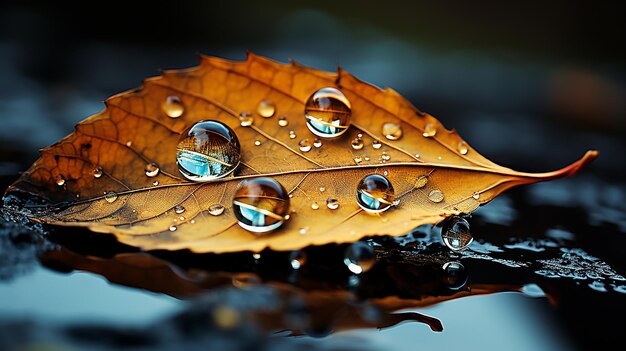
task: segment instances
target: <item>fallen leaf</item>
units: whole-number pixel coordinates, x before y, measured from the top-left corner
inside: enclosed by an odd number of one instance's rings
[[[454,131],[448,130],[435,118],[418,110],[393,90],[378,88],[363,82],[340,68],[337,73],[322,72],[296,63],[282,64],[250,53],[246,61],[235,62],[213,57],[202,57],[198,68],[163,72],[163,76],[147,79],[142,88],[113,96],[106,101],[106,109],[78,124],[74,133],[42,151],[41,156],[8,190],[8,194],[34,196],[46,200],[46,205],[31,213],[34,220],[57,225],[87,227],[93,231],[114,234],[120,242],[146,249],[189,250],[199,252],[259,251],[268,247],[275,250],[292,250],[311,245],[350,242],[372,235],[402,235],[421,224],[438,222],[445,217],[460,213],[469,213],[510,187],[571,175],[599,154],[590,150],[578,161],[558,171],[534,174],[517,172],[489,161],[472,148]],[[176,161],[176,147],[183,132],[199,120],[218,120],[234,130],[241,145],[241,164],[231,176],[210,182],[192,182],[181,176]],[[275,231],[262,235],[249,232],[238,225],[231,206],[234,193],[240,181],[261,176],[276,178],[290,194],[290,219]],[[343,136],[333,139],[322,139],[320,148],[306,125],[304,114],[305,103],[314,92],[325,87],[339,88],[351,105],[351,125]],[[382,214],[369,214],[356,204],[356,191],[359,180],[372,173],[386,176],[394,187],[397,203]],[[243,127],[239,117],[241,113],[254,119],[252,125]],[[223,205],[223,213],[213,216],[208,210]],[[336,210],[327,206],[328,198],[335,199]],[[301,148],[301,142],[310,147]]]

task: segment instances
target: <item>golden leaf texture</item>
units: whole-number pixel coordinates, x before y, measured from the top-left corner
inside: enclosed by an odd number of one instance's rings
[[[438,222],[450,215],[471,212],[510,187],[571,175],[599,154],[590,150],[578,161],[558,171],[536,174],[517,172],[489,161],[431,115],[419,111],[392,89],[381,89],[361,81],[342,69],[335,73],[323,72],[294,62],[283,64],[250,53],[245,61],[235,62],[213,57],[201,57],[201,65],[190,69],[166,71],[162,76],[146,79],[142,88],[108,98],[105,110],[80,122],[73,133],[41,152],[41,156],[8,190],[8,194],[37,196],[47,203],[29,216],[34,220],[57,225],[87,227],[93,231],[114,234],[120,242],[145,249],[188,250],[216,253],[263,249],[292,250],[311,245],[351,242],[373,235],[402,235],[422,224]],[[240,155],[232,155],[237,145],[209,145],[204,149],[232,158],[212,159],[221,167],[237,168],[225,177],[199,183],[180,173],[177,157],[181,149],[194,146],[178,142],[190,127],[203,120],[215,121],[230,128],[239,142]],[[262,203],[268,221],[279,221],[278,227],[269,232],[258,232],[237,224],[233,199],[246,209],[252,206],[234,195],[242,181],[250,182],[261,177],[270,177],[282,185],[290,197],[283,196],[281,205],[286,212],[278,216]],[[339,92],[346,101],[330,106],[344,108],[330,111],[336,117],[349,117],[350,121],[328,126],[348,127],[340,136],[329,138],[313,134],[305,116],[305,105],[313,115],[326,105],[311,105],[309,99],[320,91]],[[357,203],[357,189],[362,179],[373,173],[386,178],[394,189],[394,197],[379,185],[370,189],[370,198],[386,204],[386,212],[373,213]],[[271,204],[280,194],[265,199]]]

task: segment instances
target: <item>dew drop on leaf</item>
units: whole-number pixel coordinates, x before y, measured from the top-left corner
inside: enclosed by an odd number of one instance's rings
[[[473,198],[477,200],[480,198],[480,194],[478,192],[474,192],[472,195],[472,199]]]
[[[169,227],[169,231],[172,232],[176,231],[177,229],[178,228],[174,225],[172,225]]]
[[[449,289],[454,290],[459,290],[463,288],[466,284],[468,280],[468,274],[465,269],[465,268],[460,262],[456,261],[446,262],[442,267],[445,275],[445,279],[444,281]]]
[[[373,267],[376,262],[375,254],[373,248],[367,244],[363,242],[355,242],[347,247],[344,256],[344,263],[349,270],[353,273],[357,275],[368,271]]]
[[[145,172],[146,176],[150,177],[154,177],[158,175],[160,171],[159,165],[153,162],[148,164],[145,167]]]
[[[374,140],[372,143],[372,147],[375,149],[380,149],[382,147],[382,143],[378,140]]]
[[[200,182],[213,180],[221,178],[233,172],[239,164],[241,155],[240,146],[238,139],[234,131],[221,122],[208,120],[198,122],[182,134],[181,138],[177,146],[177,152],[176,157],[179,170],[187,179]]]
[[[95,169],[94,167],[93,174],[94,178],[98,179],[99,177],[100,179],[103,174],[103,168],[99,166],[98,165]]]
[[[444,195],[442,191],[438,189],[434,189],[429,192],[428,197],[432,202],[438,203],[443,201],[444,199]]]
[[[262,100],[258,105],[257,109],[257,113],[261,116],[265,118],[267,118],[271,117],[275,114],[276,110],[275,104],[272,102],[268,100]]]
[[[351,114],[351,104],[341,91],[328,86],[313,93],[306,102],[304,113],[307,126],[312,133],[323,138],[333,138],[342,135],[348,128],[350,124]]]
[[[367,212],[372,213],[377,213],[385,211],[390,208],[395,198],[394,188],[389,180],[383,176],[378,174],[370,174],[361,179],[357,187],[357,202],[360,207]]]
[[[313,143],[314,147],[319,148],[322,146],[322,141],[320,139],[316,138]]]
[[[240,121],[240,125],[243,127],[247,127],[251,126],[254,122],[254,118],[252,114],[250,112],[244,111],[245,112],[241,112],[239,116]]]
[[[307,255],[304,251],[298,250],[296,251],[292,251],[289,256],[289,259],[291,267],[295,270],[297,270],[303,267],[306,263],[307,259]]]
[[[332,210],[334,210],[338,209],[340,205],[339,201],[335,198],[330,197],[330,198],[327,199],[327,207]]]
[[[110,191],[112,192],[106,192],[104,197],[107,202],[112,203],[116,201],[118,197],[117,193]]]
[[[470,232],[470,226],[466,219],[457,216],[453,216],[444,222],[441,232],[443,242],[449,249],[456,252],[464,249],[472,243],[473,238]]]
[[[153,181],[152,185],[154,186],[158,186],[159,185],[159,181],[158,180],[154,180],[156,181]]]
[[[436,135],[437,131],[437,126],[431,123],[429,123],[424,127],[423,136],[428,138],[429,137],[433,137]]]
[[[360,164],[362,161],[362,157],[360,156],[356,156],[354,157],[354,161],[356,164]]]
[[[457,145],[457,150],[460,154],[465,155],[467,154],[469,150],[468,147],[467,143],[464,141],[460,141]]]
[[[312,146],[309,139],[307,138],[303,139],[299,142],[299,148],[301,152],[309,152],[312,148]]]
[[[317,202],[313,202],[311,205],[311,207],[314,211],[315,210],[319,209],[319,204]]]
[[[171,118],[177,118],[183,115],[184,111],[184,106],[181,100],[178,96],[168,96],[162,104],[162,108],[165,114]]]
[[[289,123],[285,116],[280,116],[278,120],[278,124],[280,127],[284,127],[288,125]]]
[[[262,144],[260,140],[259,141],[258,139],[254,141],[254,145],[256,146],[260,146]]]
[[[429,178],[427,175],[421,175],[416,178],[415,187],[418,189],[425,187],[427,185]]]
[[[394,123],[384,123],[382,127],[382,133],[387,139],[392,140],[397,140],[401,138],[403,134],[402,126],[400,124]]]
[[[176,214],[180,214],[184,213],[186,209],[181,205],[176,205],[174,208],[174,210]]]
[[[309,229],[309,227],[303,227],[299,229],[299,234],[302,235],[306,235],[308,233]]]
[[[352,140],[351,145],[354,150],[360,150],[363,148],[364,144],[361,138],[356,138]]]
[[[289,197],[287,192],[281,184],[273,178],[265,177],[260,177],[242,181],[236,190],[233,200],[233,212],[241,227],[251,232],[258,233],[265,233],[276,229],[282,225],[285,220],[285,216],[289,213]]]
[[[324,192],[325,191],[325,187],[324,186],[320,186],[319,189],[320,192]]]
[[[385,162],[390,160],[391,159],[390,155],[385,152],[384,151],[381,155],[381,160]]]
[[[55,182],[58,186],[62,186],[65,185],[66,181],[64,177],[61,175],[57,175],[55,178]]]
[[[214,216],[218,216],[224,213],[225,209],[225,208],[223,205],[219,204],[214,204],[210,206],[209,206],[208,210],[209,214],[213,215]]]
[[[291,139],[295,139],[297,136],[295,132],[296,131],[290,130],[289,133],[289,138]]]

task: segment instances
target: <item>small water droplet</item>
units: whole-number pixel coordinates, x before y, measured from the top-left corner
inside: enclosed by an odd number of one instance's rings
[[[275,114],[276,110],[274,103],[268,100],[262,100],[258,105],[257,109],[257,113],[261,116],[265,118],[267,118],[271,117]]]
[[[291,192],[288,196],[289,198],[293,198],[294,194],[292,193]]]
[[[399,206],[400,202],[400,200],[394,200],[392,203],[392,205],[396,207]]]
[[[370,174],[361,179],[357,187],[357,203],[362,209],[369,213],[376,213],[383,212],[390,208],[395,198],[394,189],[390,181],[382,175],[376,174]]]
[[[286,216],[289,212],[289,208],[290,202],[288,193],[285,189],[279,182],[272,178],[266,177],[260,177],[242,181],[238,186],[233,197],[233,213],[237,219],[240,226],[248,231],[256,233],[265,233],[279,228],[286,220]]]
[[[429,138],[429,137],[433,137],[436,135],[437,131],[437,127],[435,124],[429,123],[424,127],[423,136]]]
[[[174,210],[176,214],[180,214],[184,213],[186,209],[181,205],[176,205],[174,208]]]
[[[253,253],[252,256],[254,260],[260,260],[262,256],[260,253]]]
[[[309,98],[306,103],[304,112],[307,126],[312,133],[323,138],[334,138],[343,134],[348,128],[350,124],[351,112],[351,105],[343,93],[335,88],[327,87],[314,92]]]
[[[445,245],[451,250],[455,252],[461,251],[470,245],[473,240],[470,230],[470,225],[463,217],[454,216],[445,221],[441,230],[442,239]]]
[[[325,191],[325,187],[324,186],[320,186],[319,189],[320,192],[324,192]]]
[[[154,177],[158,175],[160,171],[159,165],[153,162],[154,163],[150,163],[145,166],[145,172],[146,176],[150,177]]]
[[[382,143],[378,140],[374,140],[372,143],[372,147],[375,149],[380,149],[382,147]]]
[[[110,191],[112,192],[106,192],[104,197],[107,202],[112,203],[116,201],[118,197],[117,193]]]
[[[356,164],[360,164],[362,161],[362,157],[360,156],[356,156],[355,155],[354,160]]]
[[[429,180],[429,177],[426,175],[422,175],[418,176],[415,183],[415,187],[418,189],[422,188],[426,186]]]
[[[403,134],[402,126],[400,124],[392,123],[384,123],[382,127],[382,133],[387,139],[392,140],[397,140],[401,138]]]
[[[365,156],[364,159],[366,161],[370,161],[370,157],[369,156]]]
[[[261,141],[257,139],[257,140],[254,141],[254,145],[256,146],[260,146],[261,145]]]
[[[169,228],[169,231],[172,232],[176,231],[177,230],[177,226],[173,225],[172,224]]]
[[[280,116],[278,120],[278,124],[280,127],[284,127],[288,125],[289,123],[285,116]]]
[[[131,147],[133,145],[132,141],[127,141],[125,145],[128,147]]]
[[[301,152],[309,152],[312,148],[312,146],[309,139],[307,138],[303,139],[299,142],[299,148]]]
[[[154,186],[158,186],[159,185],[159,181],[158,180],[154,180],[156,181],[153,181],[152,185]]]
[[[64,177],[61,175],[57,175],[55,178],[55,182],[58,186],[62,186],[65,185],[66,181]]]
[[[340,204],[338,200],[334,198],[331,197],[327,199],[327,207],[332,210],[335,210],[339,208]]]
[[[188,223],[195,224],[196,223],[195,219],[193,219]]]
[[[296,131],[290,130],[289,133],[289,138],[291,139],[295,139],[297,136],[295,132]]]
[[[362,139],[358,138],[356,138],[352,140],[351,145],[354,150],[360,150],[364,147],[364,143],[363,143]]]
[[[222,178],[232,173],[239,166],[241,155],[241,151],[239,141],[234,131],[226,125],[220,122],[211,120],[205,120],[196,123],[182,134],[176,149],[176,157],[177,163],[180,173],[190,180],[199,182],[203,182]]]
[[[387,162],[385,161],[389,161],[391,157],[390,156],[390,155],[385,152],[384,151],[381,155],[381,160]]]
[[[172,118],[177,118],[181,116],[184,112],[184,106],[181,100],[178,96],[168,96],[165,100],[162,105],[163,110],[166,115]]]
[[[322,146],[322,141],[320,139],[316,138],[313,143],[314,147],[319,148]]]
[[[306,235],[308,233],[309,229],[309,227],[304,227],[299,229],[299,234],[304,235]]]
[[[319,209],[319,204],[317,202],[313,202],[311,205],[311,207],[314,211],[315,210]]]
[[[457,149],[460,154],[465,155],[467,154],[469,150],[468,147],[467,143],[464,141],[460,141],[457,145]]]
[[[100,179],[103,174],[103,168],[99,166],[97,166],[93,171],[94,178],[98,179],[99,177]]]
[[[180,216],[179,219],[180,221],[184,221],[186,218],[184,216]]]
[[[244,111],[245,112],[241,112],[239,116],[240,121],[240,125],[243,127],[247,127],[251,126],[254,122],[254,118],[252,114],[250,112]]]
[[[289,256],[289,259],[291,267],[295,270],[297,270],[303,267],[306,263],[307,259],[307,255],[304,251],[298,250],[296,251],[292,251]]]
[[[375,254],[373,248],[365,243],[361,242],[355,242],[347,247],[344,256],[344,263],[351,272],[357,275],[369,271],[373,267],[376,262]]]
[[[438,189],[434,189],[429,192],[428,197],[432,202],[438,203],[443,201],[444,199],[444,195],[442,191]]]
[[[420,154],[415,154],[416,159],[417,158],[420,158]]]
[[[442,156],[438,156],[437,158],[438,160],[442,160]]]
[[[459,290],[463,288],[466,284],[468,280],[468,274],[464,266],[460,262],[456,261],[451,261],[445,263],[442,267],[444,274],[444,281],[448,288],[452,290]]]
[[[480,194],[478,192],[474,192],[472,195],[472,199],[473,198],[477,200],[480,198]]]
[[[388,176],[389,173],[386,169],[384,172],[383,170],[383,175],[386,176]]]
[[[213,215],[214,216],[218,216],[224,213],[225,209],[225,207],[221,204],[214,204],[210,206],[209,206],[208,210],[209,214]]]

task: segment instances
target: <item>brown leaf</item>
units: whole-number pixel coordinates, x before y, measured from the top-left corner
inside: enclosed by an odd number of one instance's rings
[[[416,109],[389,87],[383,90],[362,82],[340,68],[337,73],[322,72],[296,63],[282,64],[251,54],[244,62],[234,62],[212,57],[202,57],[200,66],[191,69],[165,72],[161,77],[147,79],[142,88],[114,96],[106,101],[106,109],[78,124],[74,133],[42,151],[41,157],[9,189],[9,194],[24,192],[41,197],[54,204],[32,214],[33,219],[51,224],[87,227],[94,231],[114,234],[121,242],[147,249],[189,249],[195,252],[259,251],[267,247],[277,250],[291,250],[311,245],[350,242],[369,235],[402,235],[421,224],[438,222],[446,216],[471,212],[510,187],[574,174],[583,165],[598,156],[596,151],[589,151],[582,159],[559,171],[535,174],[517,172],[488,161],[463,141],[456,132],[447,130],[433,117]],[[233,175],[213,182],[198,183],[187,180],[179,172],[176,162],[176,146],[183,131],[198,120],[219,120],[234,130],[241,144],[241,164]],[[279,181],[292,196],[290,219],[272,233],[257,236],[238,226],[231,207],[235,188],[242,180],[268,175]],[[352,107],[352,125],[342,137],[322,140],[323,145],[303,153],[298,143],[305,138],[312,144],[315,137],[307,128],[303,112],[305,103],[312,93],[324,87],[336,87],[346,96]],[[385,174],[393,185],[399,204],[380,215],[367,214],[355,202],[358,181],[370,173]],[[168,116],[163,105],[167,99],[181,101],[184,108],[181,115],[175,118]],[[277,111],[269,118],[261,117],[256,109],[261,101],[270,101]],[[239,114],[248,111],[255,119],[251,127],[240,126]],[[222,216],[209,215],[208,208],[216,203],[226,207]],[[327,198],[336,198],[340,205],[335,211],[326,207]],[[363,149],[354,149],[350,144],[361,133]],[[387,139],[384,133],[396,132],[400,127],[402,136],[396,140]],[[427,176],[427,182],[415,186],[419,176]],[[288,126],[278,125],[279,117],[286,117]],[[373,148],[374,141],[379,141],[383,147]]]

